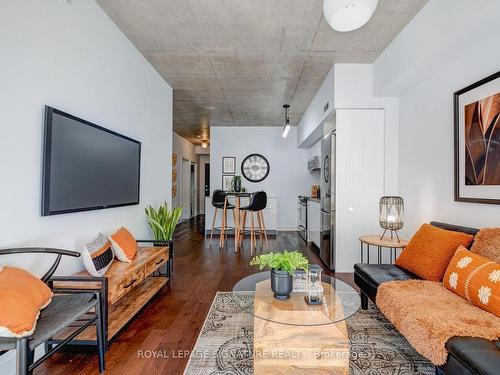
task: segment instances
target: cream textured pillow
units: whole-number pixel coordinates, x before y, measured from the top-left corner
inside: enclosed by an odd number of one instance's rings
[[[7,266],[0,266],[0,337],[22,337],[31,335],[34,332],[40,311],[50,303],[53,295],[51,289],[39,279],[30,273],[21,269]]]
[[[496,262],[496,263],[500,263],[500,228],[482,228],[476,235],[472,246],[471,251],[477,254],[492,260]]]

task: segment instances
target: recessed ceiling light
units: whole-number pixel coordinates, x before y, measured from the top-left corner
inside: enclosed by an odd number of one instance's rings
[[[210,110],[214,110],[217,108],[215,106],[209,105],[205,108],[207,109]]]
[[[201,144],[201,147],[204,148],[208,148],[208,142],[207,140],[203,140]]]
[[[200,139],[202,137],[200,136],[202,135],[198,134],[197,133],[196,138]]]

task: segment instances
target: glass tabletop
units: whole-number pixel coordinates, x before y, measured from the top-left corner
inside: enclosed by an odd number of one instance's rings
[[[307,290],[306,272],[296,272],[293,281],[293,290],[288,300],[277,300],[271,288],[270,271],[265,271],[248,276],[238,282],[233,288],[233,297],[238,307],[255,317],[276,323],[299,326],[316,326],[339,323],[353,315],[359,310],[361,303],[359,295],[351,286],[340,280],[326,275],[322,275],[323,296],[322,305],[310,305],[306,303],[305,298]]]

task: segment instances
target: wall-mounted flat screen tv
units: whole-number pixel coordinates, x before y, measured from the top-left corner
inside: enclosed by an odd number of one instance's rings
[[[46,105],[45,111],[42,186],[42,216],[139,204],[141,143],[135,140]]]

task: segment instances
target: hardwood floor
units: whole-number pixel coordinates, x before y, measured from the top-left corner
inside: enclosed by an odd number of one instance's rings
[[[170,285],[163,288],[114,339],[106,355],[106,374],[182,374],[188,360],[189,351],[193,348],[210,306],[217,291],[230,291],[235,283],[244,277],[258,271],[257,267],[249,266],[250,257],[249,240],[245,240],[244,251],[234,254],[234,241],[230,238],[225,249],[219,250],[218,241],[214,238],[211,246],[203,234],[204,222],[202,216],[179,224],[174,237],[175,263]],[[63,374],[98,374],[97,356],[94,349],[85,351],[70,348],[56,354],[33,373],[54,375]],[[301,250],[312,263],[320,263],[320,259],[295,232],[281,232],[277,237],[269,236],[269,243],[271,250]],[[352,274],[337,274],[336,276],[352,285]]]

